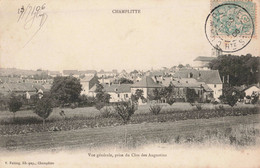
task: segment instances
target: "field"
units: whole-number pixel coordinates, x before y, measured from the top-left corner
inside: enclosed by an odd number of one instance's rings
[[[161,113],[157,115],[150,114],[149,105],[138,106],[138,109],[125,126],[119,117],[114,113],[109,117],[102,116],[99,111],[92,107],[71,109],[69,108],[63,109],[55,108],[44,127],[40,118],[31,111],[17,111],[15,121],[11,112],[6,111],[2,111],[0,117],[0,146],[1,150],[36,150],[44,149],[51,150],[83,148],[94,148],[111,145],[120,148],[134,148],[149,144],[159,143],[176,144],[198,143],[201,144],[211,144],[215,145],[216,143],[237,146],[250,146],[259,144],[260,120],[259,108],[256,106],[239,104],[233,109],[224,104],[224,110],[218,109],[219,105],[205,104],[202,105],[202,110],[198,110],[196,106],[192,106],[187,103],[175,103],[171,106],[162,103],[163,108]],[[59,115],[60,110],[65,110],[66,118]]]
[[[63,109],[67,117],[94,117],[100,115],[100,112],[94,107],[85,107],[83,108],[77,108],[73,109],[69,108],[59,109],[61,108],[55,108],[49,118],[50,120],[55,119],[62,119],[62,118],[59,113]],[[189,110],[193,110],[197,108],[193,106],[192,106],[188,103],[181,103],[177,102],[179,103],[175,103],[171,106],[167,104],[161,104],[163,107],[162,112],[169,110],[180,111]],[[19,111],[15,114],[17,118],[22,117],[39,117],[35,114],[34,114],[32,110],[25,110],[23,111]],[[3,120],[9,119],[13,117],[12,113],[8,111],[0,111],[0,121]],[[135,113],[136,114],[149,113],[149,105],[141,105]],[[204,109],[214,109],[215,106],[212,104],[203,104],[202,107]],[[247,104],[248,105],[243,104],[239,104],[234,108],[247,107],[253,107],[253,105]],[[226,105],[223,106],[226,108],[230,108],[230,106]]]
[[[90,128],[86,128],[78,130],[63,131],[57,132],[49,132],[29,133],[25,135],[14,135],[0,136],[0,146],[1,150],[24,150],[28,151],[35,150],[51,150],[84,149],[84,148],[91,149],[99,148],[105,146],[112,146],[120,148],[135,148],[146,144],[161,143],[173,144],[180,143],[205,143],[213,146],[219,144],[246,146],[249,145],[259,145],[259,135],[260,125],[259,114],[253,114],[255,115],[241,116],[234,116],[230,117],[206,119],[188,120],[172,122],[158,123],[153,123],[131,124],[112,127]]]

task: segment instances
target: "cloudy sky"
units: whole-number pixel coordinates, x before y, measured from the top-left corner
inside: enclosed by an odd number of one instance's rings
[[[188,0],[177,1],[171,0],[146,0],[142,1],[134,0],[105,0],[93,1],[87,0],[33,1],[27,1],[23,0],[11,1],[4,0],[0,2],[0,67],[11,67],[27,69],[37,69],[39,68],[52,70],[75,69],[82,70],[86,69],[107,70],[116,69],[120,70],[125,69],[147,69],[165,67],[170,67],[174,65],[191,63],[198,56],[210,56],[212,47],[207,40],[204,31],[204,26],[206,18],[210,11],[210,5],[209,0],[198,0],[194,1]],[[260,56],[259,37],[256,36],[243,50],[233,53],[237,55],[251,53],[256,56]],[[30,25],[34,15],[27,15],[25,11],[23,17],[18,21],[21,14],[17,10],[23,6],[26,7],[31,6],[33,11],[34,6],[45,6],[39,13],[46,18],[40,17],[34,17],[34,22]],[[113,14],[112,9],[137,9],[141,10],[141,14]],[[258,36],[259,36],[259,27],[257,31]]]

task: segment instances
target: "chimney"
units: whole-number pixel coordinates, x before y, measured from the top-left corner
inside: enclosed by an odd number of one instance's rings
[[[222,79],[223,77],[222,82],[225,83],[225,79],[223,75]]]

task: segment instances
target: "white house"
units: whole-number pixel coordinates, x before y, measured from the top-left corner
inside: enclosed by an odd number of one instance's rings
[[[153,90],[157,88],[161,88],[162,87],[161,85],[156,83],[151,77],[147,76],[146,76],[142,78],[139,82],[135,83],[132,85],[131,86],[131,93],[134,94],[135,94],[136,90],[139,90],[137,89],[143,90],[143,94],[144,98],[146,98],[147,99],[149,94],[152,94]]]
[[[81,94],[89,95],[90,91],[90,89],[94,87],[98,82],[99,84],[98,77],[96,76],[85,76],[84,78],[80,80],[80,82],[82,86],[82,90]]]
[[[259,95],[260,95],[260,90],[258,86],[256,85],[253,85],[249,86],[242,91],[244,91],[246,96]]]
[[[181,70],[175,73],[174,76],[176,78],[193,78],[197,80],[199,82],[204,82],[209,88],[213,90],[213,97],[217,100],[222,95],[223,85],[223,84],[220,77],[218,70],[203,70],[187,69],[183,69],[185,70]]]
[[[110,85],[104,85],[104,91],[107,93],[111,96],[110,101],[111,102],[117,102],[126,101],[130,100],[131,96],[131,84],[114,84]]]

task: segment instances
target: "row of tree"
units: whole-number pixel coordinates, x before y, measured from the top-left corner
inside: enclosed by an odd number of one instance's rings
[[[222,82],[227,83],[228,83],[232,86],[236,86],[247,85],[255,84],[260,82],[260,57],[255,57],[250,54],[246,55],[237,56],[233,55],[222,55],[215,59],[210,62],[209,67],[214,70],[219,70],[220,75],[222,78],[223,76],[225,81]]]

